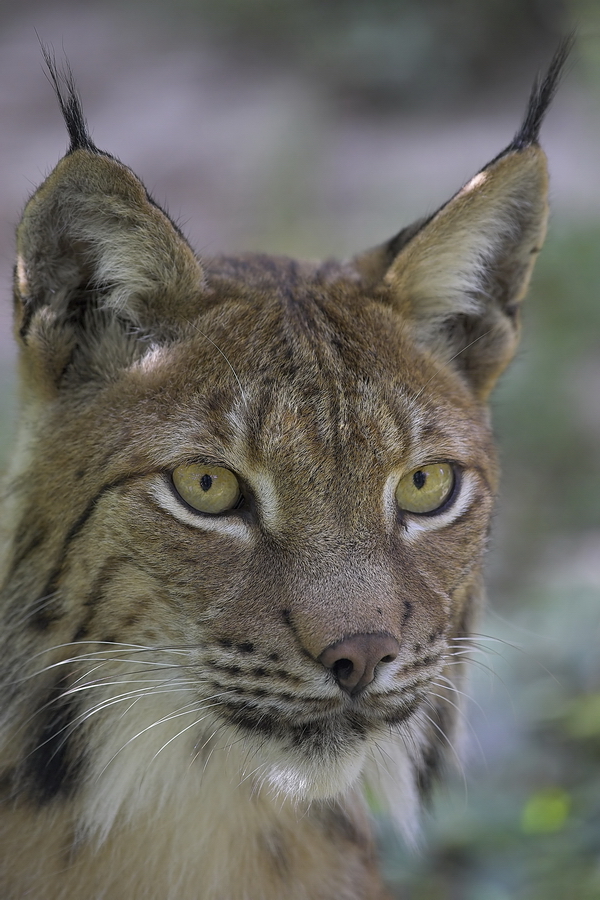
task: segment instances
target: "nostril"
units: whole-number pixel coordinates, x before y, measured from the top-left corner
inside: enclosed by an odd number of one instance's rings
[[[348,679],[352,676],[354,669],[354,663],[349,659],[339,659],[330,667],[336,679],[340,682]]]
[[[397,640],[387,633],[353,634],[327,647],[318,658],[319,662],[332,672],[340,688],[350,694],[356,694],[373,681],[378,666],[383,663],[389,663],[396,659],[400,649]]]

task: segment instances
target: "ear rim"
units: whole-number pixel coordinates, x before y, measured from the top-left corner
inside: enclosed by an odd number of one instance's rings
[[[481,170],[419,227],[417,231],[404,244],[385,274],[383,281],[385,285],[394,286],[394,274],[398,275],[408,259],[417,255],[423,245],[429,241],[432,231],[437,230],[442,232],[458,228],[466,216],[479,213],[480,227],[486,217],[492,220],[492,230],[502,236],[511,237],[513,221],[528,215],[537,219],[539,223],[538,227],[543,239],[548,213],[548,173],[546,156],[538,145],[533,145],[523,150],[501,155],[493,164],[489,164]],[[523,189],[529,186],[529,196],[524,196]]]
[[[521,151],[533,145],[538,145],[541,128],[546,114],[556,94],[566,70],[568,61],[576,40],[575,32],[571,32],[560,41],[547,69],[543,77],[538,73],[533,83],[523,119],[513,138],[505,148],[480,169],[476,176],[484,172],[504,157],[515,151]],[[352,263],[363,279],[370,284],[379,283],[402,248],[435,218],[472,180],[471,179],[430,215],[419,218],[401,230],[389,240],[354,256]]]
[[[514,356],[520,332],[519,307],[528,287],[535,260],[544,240],[548,217],[548,183],[546,157],[539,146],[533,145],[524,150],[502,155],[496,162],[479,173],[430,219],[402,249],[383,279],[389,302],[409,325],[417,342],[445,364],[452,363],[455,370],[464,376],[475,396],[486,400],[498,378]]]

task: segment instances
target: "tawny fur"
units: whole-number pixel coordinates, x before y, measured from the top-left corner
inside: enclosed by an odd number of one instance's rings
[[[0,677],[3,701],[0,725],[0,892],[3,900],[379,900],[385,895],[361,786],[379,793],[407,838],[415,834],[421,800],[457,746],[467,643],[482,601],[482,562],[498,478],[486,400],[516,348],[519,306],[546,229],[547,166],[536,136],[566,54],[562,47],[513,142],[430,219],[346,263],[313,264],[265,256],[200,259],[130,170],[92,144],[71,81],[51,69],[71,137],[70,151],[28,202],[19,228],[15,280],[15,333],[19,344],[22,411],[19,435],[4,486]],[[217,515],[202,513],[176,492],[171,473],[196,462],[226,469],[238,478],[242,500]],[[432,463],[451,467],[453,492],[425,515],[399,508],[397,485]],[[384,641],[368,678],[351,690],[346,658],[329,665],[324,651],[366,637]]]

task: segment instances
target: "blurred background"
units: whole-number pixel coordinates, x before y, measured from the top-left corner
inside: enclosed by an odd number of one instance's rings
[[[303,256],[347,256],[387,238],[413,219],[433,210],[510,141],[520,120],[535,72],[546,66],[561,36],[575,28],[579,35],[570,66],[542,132],[552,174],[552,221],[527,303],[524,341],[518,358],[496,393],[494,414],[505,472],[488,564],[490,604],[475,651],[465,769],[439,791],[426,822],[422,852],[403,850],[378,812],[386,870],[399,898],[406,900],[598,900],[600,896],[600,146],[600,4],[595,0],[162,0],[67,4],[0,1],[0,451],[5,459],[14,422],[14,357],[10,328],[10,288],[14,229],[26,198],[65,151],[65,136],[57,105],[43,71],[37,35],[71,62],[96,143],[129,164],[181,225],[200,254],[257,249]]]

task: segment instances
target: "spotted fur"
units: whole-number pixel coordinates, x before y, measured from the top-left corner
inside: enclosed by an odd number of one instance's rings
[[[368,781],[408,837],[414,835],[421,798],[457,747],[466,644],[482,600],[481,566],[498,477],[487,406],[489,393],[517,346],[519,306],[545,232],[547,175],[537,133],[567,52],[562,48],[540,88],[534,91],[523,126],[512,143],[433,216],[406,229],[386,244],[344,263],[316,264],[262,255],[200,259],[130,169],[92,143],[70,74],[48,64],[68,129],[70,150],[28,202],[19,229],[14,293],[22,404],[19,435],[3,491],[6,539],[2,567],[0,774],[0,893],[4,900],[334,900],[384,898],[362,787]],[[235,471],[242,487],[243,505],[217,516],[195,512],[173,488],[173,469],[197,461]],[[436,461],[453,465],[455,483],[451,498],[429,515],[402,513],[395,501],[396,485],[409,471]],[[343,642],[369,648],[372,635],[398,652],[381,651],[368,683],[352,692],[345,683],[348,659],[325,665],[324,651]]]

